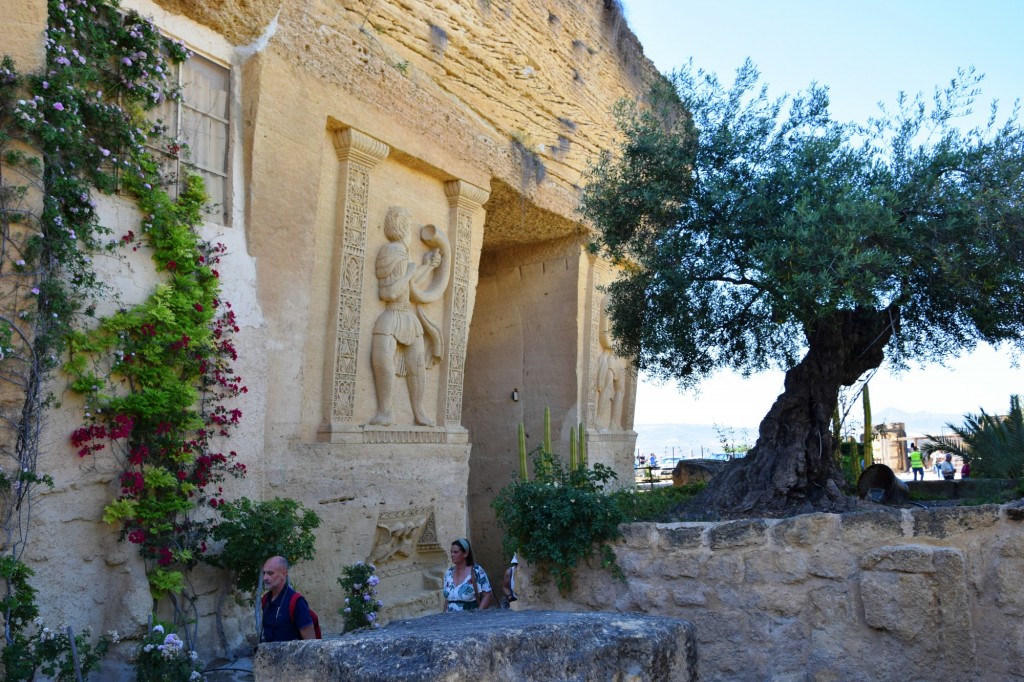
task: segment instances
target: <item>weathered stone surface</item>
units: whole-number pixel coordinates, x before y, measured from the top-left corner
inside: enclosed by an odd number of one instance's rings
[[[744,568],[747,580],[753,582],[778,583],[789,584],[803,581],[808,576],[808,565],[806,555],[800,552],[778,551],[758,552],[749,554],[744,557]]]
[[[933,561],[934,555],[934,549],[929,547],[902,546],[898,547],[880,547],[864,555],[860,561],[860,567],[865,570],[875,570],[917,573],[931,573],[935,570]]]
[[[780,544],[794,546],[809,546],[821,543],[834,536],[837,529],[840,516],[835,514],[807,514],[781,520],[771,527],[771,535]]]
[[[910,642],[920,639],[923,632],[933,636],[924,639],[923,645],[930,646],[936,642],[943,648],[958,647],[963,651],[973,651],[974,642],[967,593],[965,556],[959,550],[914,546],[904,547],[885,547],[874,550],[861,559],[860,589],[866,624],[870,627],[891,632],[904,641]]]
[[[942,538],[957,534],[974,532],[981,528],[992,526],[999,520],[1000,510],[999,505],[984,505],[973,507],[952,507],[927,510],[914,510],[913,515],[915,536],[928,536]]]
[[[898,510],[881,509],[841,515],[840,525],[842,541],[846,543],[865,542],[877,544],[887,538],[897,538],[902,536],[902,515]]]
[[[765,520],[745,520],[726,523],[712,528],[708,534],[709,546],[714,550],[760,545],[765,543],[767,538],[767,525]]]
[[[725,467],[726,462],[718,460],[679,460],[673,469],[672,474],[673,485],[678,486],[699,482],[707,482]]]
[[[1024,544],[1017,522],[989,509],[949,517],[971,519],[977,529],[943,536],[912,536],[913,517],[909,511],[886,510],[841,516],[824,514],[767,522],[768,538],[752,542],[723,542],[674,551],[672,536],[689,525],[658,524],[657,537],[648,550],[628,549],[633,573],[624,585],[592,567],[580,570],[574,591],[566,598],[525,591],[526,603],[569,610],[582,605],[597,609],[636,610],[679,617],[694,623],[700,644],[700,675],[705,682],[780,679],[873,681],[877,680],[1024,679],[1024,647],[1020,643],[1020,619],[1024,614]],[[731,522],[700,524],[704,538],[744,538],[743,527]],[[667,568],[680,559],[700,566],[698,578],[678,577]],[[914,537],[914,544],[901,544],[905,537]]]
[[[695,549],[702,547],[706,524],[687,524],[663,528],[660,534],[663,549],[669,551]]]
[[[636,615],[494,610],[474,613],[442,614],[392,623],[380,630],[357,633],[339,639],[261,645],[253,664],[257,682],[284,680],[291,682],[357,681],[364,682],[420,682],[470,680],[481,681],[557,680],[688,681],[697,679],[697,653],[694,626],[679,619]]]
[[[655,524],[651,523],[636,523],[621,526],[622,538],[625,545],[631,549],[647,549],[653,546],[653,543],[657,542],[658,533]]]

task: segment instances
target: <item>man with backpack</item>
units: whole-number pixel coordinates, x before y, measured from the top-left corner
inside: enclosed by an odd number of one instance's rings
[[[315,616],[304,597],[293,589],[288,582],[288,562],[284,557],[276,556],[266,560],[262,570],[264,585],[268,590],[262,597],[261,602],[263,615],[260,642],[273,642],[320,638]]]

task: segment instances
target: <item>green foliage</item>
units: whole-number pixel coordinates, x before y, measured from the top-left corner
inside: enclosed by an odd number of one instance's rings
[[[1015,478],[1024,476],[1024,414],[1018,394],[1010,397],[1010,412],[1004,417],[989,415],[982,409],[979,415],[966,414],[963,425],[946,424],[963,441],[947,437],[927,435],[929,440],[923,445],[922,451],[929,454],[937,451],[948,452],[961,457],[971,464],[971,478]]]
[[[246,592],[255,593],[263,563],[272,556],[282,556],[291,564],[313,559],[315,552],[315,536],[313,532],[321,523],[317,514],[289,498],[276,498],[255,503],[244,497],[237,500],[225,503],[220,509],[222,519],[212,532],[213,540],[224,541],[224,547],[219,553],[209,558],[210,563],[229,569],[235,574],[237,588]]]
[[[625,265],[625,276],[610,286],[613,332],[622,354],[637,358],[641,370],[690,385],[723,366],[750,373],[770,366],[790,367],[818,330],[841,324],[887,324],[891,335],[884,351],[895,362],[938,359],[982,341],[1022,343],[1024,331],[1024,291],[1024,260],[1005,257],[1024,248],[1024,134],[1014,112],[1005,123],[960,132],[955,117],[971,106],[979,79],[969,72],[959,74],[932,104],[901,99],[898,112],[860,127],[832,120],[826,88],[813,86],[788,102],[770,100],[760,87],[758,71],[748,62],[739,70],[733,87],[723,87],[714,76],[689,67],[673,76],[674,92],[654,92],[647,108],[622,103],[617,113],[623,137],[615,154],[605,154],[591,171],[581,210],[600,230],[594,248]]]
[[[188,650],[185,642],[172,631],[165,635],[165,630],[171,630],[170,625],[156,624],[141,641],[136,651],[136,682],[194,682],[207,679],[201,674],[204,666],[194,650]]]
[[[376,599],[376,587],[379,583],[379,579],[375,574],[375,566],[360,561],[355,564],[346,566],[338,580],[345,593],[344,606],[338,610],[344,620],[344,632],[346,633],[365,628],[378,628],[377,613],[384,603]]]
[[[24,403],[15,419],[17,469],[33,476],[7,501],[20,508],[32,483],[47,480],[35,472],[40,419],[50,400],[39,387],[67,349],[65,369],[72,390],[85,396],[85,424],[71,436],[80,456],[95,454],[110,444],[123,465],[120,495],[103,517],[122,526],[122,536],[140,545],[156,593],[180,591],[183,575],[172,576],[171,564],[191,566],[204,549],[209,523],[195,520],[196,508],[223,503],[217,483],[245,470],[212,446],[241,418],[223,402],[245,390],[229,364],[236,358],[230,335],[237,330],[229,304],[220,301],[216,265],[224,248],[202,242],[195,233],[206,197],[200,178],[164,178],[146,145],[160,142],[161,129],[146,122],[145,112],[178,95],[172,65],[190,57],[183,44],[169,40],[135,11],[122,11],[115,0],[49,1],[45,72],[19,75],[8,57],[0,67],[0,150],[6,168],[0,168],[0,218],[4,243],[0,270],[7,277],[0,305],[0,372],[7,383],[24,388]],[[147,302],[91,324],[81,319],[93,316],[98,296],[109,296],[93,269],[94,254],[128,246],[151,249],[155,266],[166,277]],[[134,196],[143,219],[138,231],[104,241],[110,230],[98,222],[94,191]],[[40,211],[25,201],[30,188],[42,195]],[[175,201],[165,189],[171,183],[181,186]],[[28,515],[4,513],[8,521]]]
[[[7,641],[0,658],[4,667],[4,679],[11,682],[34,679],[37,673],[59,682],[72,682],[77,679],[68,630],[61,628],[54,630],[46,626],[39,616],[35,600],[36,591],[28,582],[33,573],[25,564],[8,554],[0,557],[0,573],[6,592],[0,606],[8,626]],[[87,627],[83,632],[74,636],[74,643],[83,679],[88,679],[108,650],[110,640],[101,636],[95,644],[91,640],[91,633]]]
[[[693,498],[704,489],[705,483],[693,483],[682,486],[661,486],[650,489],[618,490],[610,494],[622,515],[625,522],[659,521],[664,522],[671,521],[673,511],[681,504]]]
[[[557,457],[539,448],[533,454],[535,478],[532,482],[517,479],[501,490],[492,502],[500,525],[504,530],[503,547],[506,554],[511,555],[516,551],[537,569],[536,579],[541,582],[549,575],[553,577],[559,590],[566,594],[571,589],[575,568],[579,562],[599,553],[603,565],[620,574],[610,542],[619,536],[618,525],[624,521],[623,513],[613,497],[603,489],[617,477],[613,470],[601,464],[566,471]]]
[[[859,478],[862,471],[861,462],[863,457],[861,444],[850,440],[840,442],[838,451],[839,465],[848,484],[855,485]]]

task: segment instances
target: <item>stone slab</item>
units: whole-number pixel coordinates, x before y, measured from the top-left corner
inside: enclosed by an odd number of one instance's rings
[[[525,680],[616,680],[642,682],[680,682],[698,680],[696,638],[693,624],[680,619],[630,614],[491,610],[480,612],[441,614],[394,622],[378,630],[370,630],[331,640],[262,644],[253,662],[256,682],[388,681],[425,682],[464,680],[506,682]]]

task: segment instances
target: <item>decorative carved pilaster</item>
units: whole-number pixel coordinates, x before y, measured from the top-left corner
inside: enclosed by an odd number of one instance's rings
[[[321,431],[332,432],[354,420],[355,396],[359,333],[361,325],[361,305],[367,241],[370,171],[388,155],[391,149],[385,144],[352,128],[334,132],[335,151],[340,164],[336,227],[333,242],[331,291],[333,315],[328,324],[325,356],[324,425]]]
[[[453,244],[455,253],[454,273],[451,297],[451,310],[448,320],[449,355],[443,384],[445,388],[442,423],[448,427],[460,426],[469,320],[469,306],[471,271],[473,217],[490,195],[488,191],[461,180],[445,182],[444,190],[449,202],[449,234],[454,236]]]

